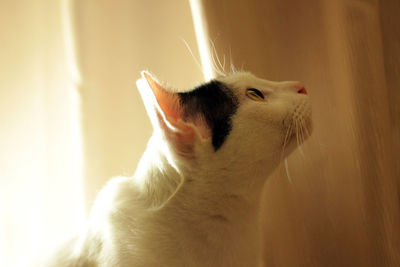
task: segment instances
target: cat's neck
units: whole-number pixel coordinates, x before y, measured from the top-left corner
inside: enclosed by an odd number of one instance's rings
[[[237,216],[241,217],[248,213],[254,215],[258,212],[259,201],[261,194],[262,186],[266,173],[261,171],[250,173],[245,170],[236,170],[234,166],[228,167],[214,165],[193,167],[189,166],[180,166],[174,163],[157,140],[153,137],[149,142],[148,147],[141,160],[134,177],[134,180],[139,187],[143,199],[149,208],[160,209],[163,207],[172,205],[178,207],[191,209],[191,212],[195,211],[200,214],[204,214],[218,218],[226,217],[226,219]]]
[[[153,239],[152,235],[158,236],[166,236],[168,240],[180,240],[180,244],[185,247],[189,247],[204,266],[229,266],[233,266],[239,262],[245,262],[252,266],[256,266],[260,251],[259,212],[259,198],[261,194],[261,186],[249,186],[246,190],[233,185],[231,181],[249,180],[254,177],[242,177],[243,173],[239,172],[235,178],[231,171],[221,170],[217,171],[213,169],[206,171],[201,168],[180,168],[172,163],[161,147],[151,140],[134,177],[134,181],[138,185],[142,200],[154,221],[164,226],[160,229],[155,226],[145,239]],[[247,189],[252,191],[245,194]],[[156,232],[155,228],[163,232]],[[227,265],[226,259],[230,260]],[[220,264],[216,264],[220,260]]]

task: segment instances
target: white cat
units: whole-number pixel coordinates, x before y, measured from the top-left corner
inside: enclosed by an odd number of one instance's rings
[[[295,82],[272,82],[258,78],[246,71],[223,76],[185,92],[173,90],[164,86],[147,72],[142,72],[142,77],[137,84],[154,128],[154,132],[133,178],[120,177],[111,180],[99,194],[92,211],[87,232],[64,247],[49,266],[133,266],[137,267],[162,266],[258,266],[260,262],[259,204],[262,186],[271,172],[298,144],[299,136],[306,137],[311,130],[311,110],[307,93],[302,84]]]

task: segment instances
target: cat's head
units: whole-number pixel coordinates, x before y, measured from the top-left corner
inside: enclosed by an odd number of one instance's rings
[[[186,163],[195,163],[194,166],[220,169],[227,168],[242,170],[243,167],[272,169],[311,133],[311,109],[307,92],[302,84],[298,82],[273,82],[261,79],[247,72],[241,72],[219,77],[192,89],[183,91],[170,88],[157,81],[150,73],[144,71],[137,83],[154,128],[154,136],[166,144],[169,151],[177,161],[182,161]]]

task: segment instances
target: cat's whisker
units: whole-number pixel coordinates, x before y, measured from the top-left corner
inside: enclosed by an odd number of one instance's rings
[[[308,127],[306,125],[305,128],[304,128],[307,134],[307,137],[313,138],[313,141],[317,143],[313,143],[316,144],[320,147],[322,148],[326,148],[327,146],[325,144],[321,143],[321,142],[314,134],[314,137],[311,136],[311,133]],[[303,119],[304,120],[304,124],[307,125],[306,121]]]
[[[235,67],[233,63],[232,54],[232,50],[230,45],[229,47],[229,56],[230,68],[230,72],[232,73],[236,73],[236,71]]]
[[[286,144],[286,142],[289,130],[289,127],[287,127],[285,135],[283,141],[281,153],[281,158],[282,158]]]
[[[216,71],[221,75],[225,75],[225,70],[218,56],[218,54],[215,46],[214,41],[210,40],[211,45],[213,49],[212,57],[216,68]],[[215,58],[216,58],[217,61],[215,61]],[[215,57],[214,56],[213,54],[215,54]]]
[[[300,154],[304,159],[305,157],[304,152],[301,146],[298,146],[299,152],[300,150]]]
[[[299,145],[299,139],[298,126],[296,118],[293,122],[294,122],[295,128],[295,132],[297,144],[298,147]]]
[[[299,128],[299,132],[300,146],[301,146],[304,140],[303,129],[303,124],[301,119],[302,118],[298,119]]]
[[[282,148],[280,154],[280,159],[282,160],[284,157],[284,153],[286,145],[286,136],[283,142]]]
[[[211,66],[213,70],[216,74],[220,75],[220,71],[219,70],[217,67],[214,55],[215,52],[214,51],[210,51],[212,52],[210,53],[212,66]],[[210,41],[211,43],[211,40]]]
[[[307,137],[310,136],[310,133],[308,129],[306,121],[303,119],[305,118],[302,119],[304,126],[304,130]]]
[[[284,140],[281,153],[281,159],[285,158],[284,157],[284,152],[287,144],[289,140],[289,138],[292,133],[292,125],[291,123],[287,129]]]
[[[237,70],[233,63],[233,62],[230,62],[230,68],[232,73],[237,73]],[[232,61],[232,58],[231,60]]]
[[[309,135],[310,137],[310,133],[308,129],[306,120],[303,118],[302,119],[303,127],[305,135],[305,140]]]
[[[233,73],[237,73],[237,70],[234,64],[233,63],[232,55],[230,55],[230,60],[229,58],[231,71]]]
[[[284,162],[286,173],[288,180],[291,184],[293,183],[289,172],[288,163],[287,159],[285,159]]]
[[[218,68],[217,67],[214,56],[214,53],[209,54],[211,55],[212,68],[216,74],[217,73],[218,75],[222,75],[221,74]]]
[[[244,63],[242,63],[240,70],[240,71],[244,71]]]
[[[298,125],[298,131],[300,143],[298,144],[298,148],[302,157],[304,158],[305,157],[304,152],[302,148],[303,140],[304,142],[303,129],[303,125],[300,118],[300,120],[299,120],[299,118],[297,121]]]
[[[230,68],[232,73],[236,73],[238,72],[236,66],[235,68],[234,62],[232,56],[232,52],[231,47],[229,47],[229,51],[230,55],[229,53],[230,63]]]
[[[185,39],[181,37],[181,39],[185,45],[192,57],[195,62],[196,65],[202,72],[202,68],[200,63],[195,56],[192,50],[189,45]]]
[[[309,135],[310,137],[310,133],[308,129],[306,120],[303,118],[302,118],[304,133],[305,133],[304,140],[306,140]]]
[[[296,127],[296,132],[297,146],[299,150],[302,157],[304,157],[304,153],[301,146],[303,141],[302,130],[302,126],[299,120],[300,119],[296,119],[295,121]]]
[[[304,117],[302,117],[300,118],[301,128],[302,139],[301,142],[302,140],[302,145],[309,135],[309,133],[307,129],[306,121],[305,121]],[[303,157],[305,157],[304,151],[303,153]]]
[[[213,42],[214,49],[218,64],[219,64],[221,72],[225,74],[225,64],[226,63],[222,64],[217,52],[216,47],[215,49],[215,45]]]
[[[236,73],[236,70],[233,64],[231,62],[230,67],[231,73]]]

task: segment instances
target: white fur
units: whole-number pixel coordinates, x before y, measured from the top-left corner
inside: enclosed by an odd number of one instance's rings
[[[297,92],[299,84],[294,82],[272,82],[260,79],[249,73],[238,73],[218,78],[232,89],[239,100],[239,107],[232,119],[232,131],[220,149],[215,153],[209,139],[199,138],[195,140],[193,157],[182,157],[172,152],[157,124],[157,118],[151,117],[155,131],[132,179],[123,177],[112,179],[99,194],[92,211],[87,232],[76,240],[71,241],[55,258],[50,266],[169,266],[258,266],[260,262],[260,236],[258,219],[259,201],[262,186],[271,172],[297,145],[295,136],[300,132],[299,128],[290,128],[301,123],[302,131],[310,130],[311,123],[308,96]],[[158,107],[153,95],[149,94],[148,85],[143,77],[138,83],[149,114],[156,115]],[[247,88],[257,88],[265,94],[265,101],[257,102],[246,97],[245,92]]]

